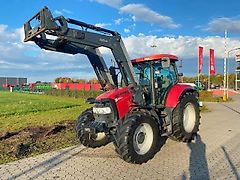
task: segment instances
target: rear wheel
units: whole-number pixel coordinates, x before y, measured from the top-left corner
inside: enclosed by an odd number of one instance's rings
[[[178,141],[188,142],[192,140],[193,136],[196,134],[199,129],[200,120],[199,109],[198,101],[196,97],[193,93],[187,92],[182,98],[179,103],[173,111],[172,122],[173,120],[173,134],[169,136],[171,138]]]
[[[85,131],[85,128],[95,120],[93,114],[92,109],[87,109],[80,115],[76,121],[76,125],[75,129],[79,140],[84,146],[94,148],[103,146],[109,143],[109,137],[103,132],[99,133],[95,133],[95,134]]]
[[[122,159],[128,162],[140,164],[146,162],[154,157],[154,156],[158,150],[160,138],[160,135],[158,123],[150,115],[139,112],[134,112],[130,114],[124,119],[123,123],[120,123],[117,129],[116,140],[117,142],[115,143],[116,147],[116,150],[119,154]]]

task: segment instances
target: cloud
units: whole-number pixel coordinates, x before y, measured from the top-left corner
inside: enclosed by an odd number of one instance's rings
[[[109,23],[97,23],[94,25],[98,27],[102,27],[102,28],[107,26],[111,26],[113,24]]]
[[[204,61],[203,72],[207,74],[208,72],[209,49],[212,48],[215,50],[215,58],[217,73],[223,73],[224,44],[224,37],[205,37],[203,38],[199,37],[185,36],[171,37],[167,37],[147,36],[141,33],[137,36],[133,35],[123,39],[127,50],[129,54],[131,59],[145,56],[155,54],[166,53],[173,54],[179,57],[179,59],[183,60],[183,67],[181,70],[185,75],[192,76],[197,74],[198,46],[204,46]],[[228,40],[228,49],[232,49],[239,46],[240,40],[232,38]],[[234,63],[236,62],[232,58],[229,63],[229,67],[230,73],[234,71],[235,67]],[[230,57],[234,58],[234,53],[232,53]]]
[[[72,14],[72,11],[66,9],[62,9],[62,11],[68,14]]]
[[[6,33],[6,31],[8,27],[7,25],[0,24],[0,41],[2,42],[6,41],[4,42],[9,42],[17,39],[18,37],[16,33],[17,32],[10,32]]]
[[[224,58],[224,37],[206,37],[180,36],[174,37],[169,36],[163,37],[151,36],[153,35],[147,36],[143,34],[139,34],[138,36],[132,35],[128,37],[124,38],[124,42],[129,53],[132,59],[133,58],[144,56],[151,54],[162,53],[167,53],[174,54],[182,58],[197,58],[198,46],[200,45],[204,47],[205,56],[208,56],[208,49],[212,48],[215,49],[215,57],[220,58]],[[228,43],[228,50],[239,46],[240,40],[238,39],[229,39],[227,45]]]
[[[57,15],[70,14],[72,14],[72,11],[65,9],[61,9],[63,10],[56,10],[53,12]]]
[[[121,7],[122,3],[123,0],[91,0],[89,1],[94,1],[100,3],[100,4],[104,4],[114,8],[118,8]]]
[[[126,28],[124,28],[124,32],[126,33],[130,33],[130,29]]]
[[[137,4],[135,3],[129,4],[122,6],[123,2],[123,0],[91,0],[89,1],[94,1],[100,3],[100,4],[104,4],[114,8],[118,9],[120,13],[124,13],[132,15],[131,16],[131,20],[135,22],[136,21],[144,21],[151,24],[155,24],[160,26],[166,28],[174,29],[179,27],[182,25],[178,24],[174,23],[174,22],[171,17],[162,15],[159,13],[147,7],[143,4]],[[130,19],[119,18],[119,19],[114,20],[114,22],[116,25],[120,25],[121,24],[125,21],[129,21]]]
[[[157,12],[154,11],[142,4],[128,4],[120,8],[120,12],[125,13],[131,14],[133,19],[134,20],[138,21],[142,20],[148,23],[155,24],[156,24],[162,27],[168,28],[172,28],[172,29],[180,27],[180,25],[173,22],[172,18],[171,17],[162,15]]]
[[[120,25],[125,22],[128,21],[130,21],[130,19],[126,18],[119,18],[115,20],[114,21],[115,26],[116,25]]]
[[[132,16],[132,19],[135,23],[136,19],[136,16]]]
[[[62,11],[56,10],[53,12],[57,15],[63,15]]]
[[[218,18],[212,20],[209,22],[207,27],[203,29],[203,30],[216,33],[222,32],[220,33],[223,33],[225,29],[226,30],[229,32],[236,33],[240,33],[240,20],[238,19],[224,17]]]

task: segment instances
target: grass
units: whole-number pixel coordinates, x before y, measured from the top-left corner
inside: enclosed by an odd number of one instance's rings
[[[45,94],[55,96],[68,97],[81,98],[92,97],[96,97],[102,92],[100,91],[96,91],[92,90],[88,91],[82,90],[72,90],[74,91],[66,90],[62,90],[53,89],[45,91]]]
[[[9,162],[23,158],[28,157],[47,152],[71,146],[78,143],[74,130],[74,120],[78,117],[81,112],[91,106],[82,98],[77,99],[68,97],[59,97],[53,96],[18,93],[0,92],[0,160],[0,164]],[[46,134],[59,125],[66,127],[64,129],[55,134],[47,135]],[[9,138],[1,138],[10,132],[13,132],[17,134]]]
[[[89,107],[89,106],[84,99],[77,99],[66,97],[56,97],[44,95],[26,94],[18,93],[0,92],[0,132],[3,131],[16,130],[20,130],[29,126],[47,126],[55,124],[61,122],[76,119],[80,112]]]
[[[208,106],[204,105],[201,107],[200,108],[201,113],[211,112],[210,111],[207,107]]]
[[[223,102],[223,101],[222,97],[214,95],[213,94],[211,91],[207,91],[203,90],[205,91],[200,91],[199,94],[199,100],[205,102]]]

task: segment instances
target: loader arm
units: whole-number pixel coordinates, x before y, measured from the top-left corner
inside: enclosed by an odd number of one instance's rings
[[[107,66],[98,48],[103,47],[109,48],[111,50],[122,76],[125,85],[131,84],[135,87],[137,86],[137,82],[134,76],[132,64],[121,37],[119,33],[103,28],[97,27],[93,25],[72,19],[66,19],[62,16],[54,18],[53,17],[50,11],[46,6],[44,8],[24,24],[25,37],[24,41],[34,41],[39,47],[47,50],[60,52],[70,54],[78,54],[78,53],[87,55],[88,58],[103,88],[107,83],[110,84],[111,88],[117,87],[117,84],[115,84]],[[38,26],[32,27],[31,23],[35,18],[39,22]],[[74,25],[80,28],[78,29],[70,28],[69,25]],[[53,40],[50,36],[56,37]]]

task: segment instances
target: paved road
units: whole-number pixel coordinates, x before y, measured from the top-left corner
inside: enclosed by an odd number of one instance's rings
[[[161,150],[157,153],[155,157],[147,163],[142,165],[137,165],[129,164],[119,159],[115,152],[112,143],[104,147],[95,149],[88,149],[80,145],[58,151],[40,155],[36,157],[21,160],[0,166],[0,179],[180,179],[236,179],[240,179],[240,97],[235,97],[236,101],[231,103],[226,103],[222,104],[216,103],[208,103],[207,105],[213,112],[202,114],[201,126],[198,138],[195,143],[190,144],[178,143],[168,139]]]

